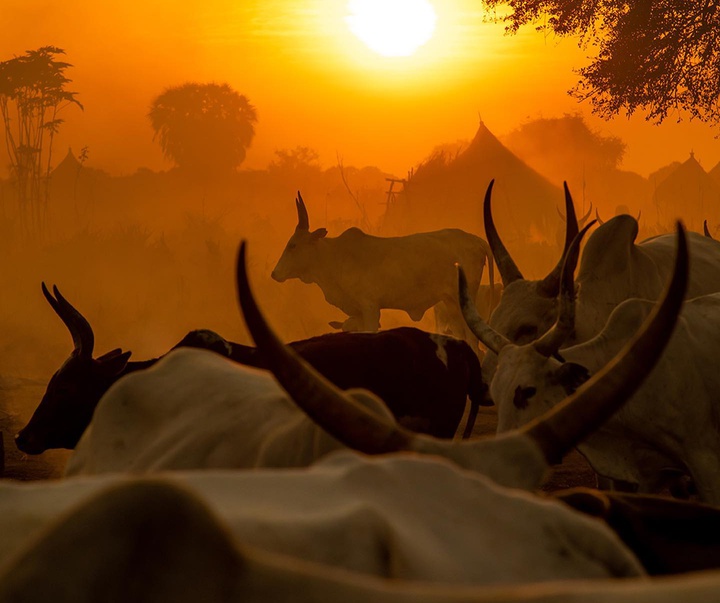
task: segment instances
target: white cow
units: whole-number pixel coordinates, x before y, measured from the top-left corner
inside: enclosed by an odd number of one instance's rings
[[[640,358],[624,358],[617,366],[633,366],[620,383],[612,372],[599,382],[603,392],[616,388],[625,395],[605,396],[598,401],[590,386],[582,395],[569,400],[563,411],[502,437],[461,442],[454,442],[412,433],[398,426],[381,400],[365,390],[338,390],[278,339],[265,322],[249,289],[242,245],[238,263],[238,291],[243,312],[258,349],[289,396],[273,380],[269,374],[233,364],[226,359],[205,350],[181,349],[169,354],[151,368],[131,374],[115,383],[101,400],[68,465],[67,475],[102,473],[110,471],[155,471],[165,469],[273,467],[303,466],[344,445],[372,454],[405,450],[446,456],[461,466],[486,475],[502,485],[531,489],[539,486],[549,461],[554,462],[577,443],[579,434],[585,435],[612,413],[634,387],[640,383],[661,350],[682,299],[686,274],[680,262],[672,290],[654,324],[660,324],[649,343],[647,336],[638,339],[648,351]]]
[[[635,576],[645,573],[636,558],[605,525],[558,502],[500,486],[484,476],[465,471],[442,458],[384,454],[374,458],[342,450],[308,468],[226,472],[211,471],[164,474],[163,478],[193,491],[227,525],[236,540],[270,551],[373,575],[406,580],[493,585],[546,581],[556,579]],[[7,483],[0,485],[0,560],[7,557],[51,519],[110,486],[129,483],[134,477],[113,474],[81,479],[75,478],[30,487]]]
[[[287,473],[179,474],[161,481],[117,476],[34,485],[0,485],[0,502],[15,502],[0,515],[5,535],[10,534],[10,545],[3,548],[0,566],[0,603],[104,603],[111,601],[194,603],[312,603],[342,601],[348,603],[667,603],[705,603],[716,600],[720,587],[720,571],[690,574],[664,579],[648,579],[618,543],[595,522],[572,515],[554,504],[505,492],[491,485],[462,481],[466,490],[490,494],[482,526],[490,532],[475,533],[446,502],[443,487],[452,468],[436,461],[386,459],[378,462],[346,458],[332,467],[312,469],[309,484],[318,485],[318,477],[329,470],[359,471],[360,485],[345,479],[339,485],[355,497],[358,488],[381,506],[365,507],[362,502],[334,509],[340,513],[321,518],[314,507],[304,517],[287,502],[288,518],[276,517],[278,499],[290,500],[282,490]],[[412,477],[412,485],[429,483],[424,468],[430,467],[429,477],[443,477],[422,510],[439,511],[438,526],[418,525],[418,533],[404,531],[413,521],[403,515],[396,531],[383,524],[383,509],[392,506],[388,500],[365,486],[369,472],[377,471],[413,510],[419,505],[392,478]],[[432,574],[485,573],[494,587],[482,582],[470,585],[459,580],[433,584],[426,578],[402,580],[337,568],[339,560],[359,556],[361,550],[391,575],[396,566],[391,562],[427,564]],[[619,580],[600,578],[527,582],[527,574],[541,575],[540,567],[566,575],[572,567],[596,576],[605,572],[637,575]],[[271,526],[279,540],[302,545],[300,552],[278,553],[265,548]],[[332,560],[335,567],[317,561],[312,554],[333,541],[340,546]],[[469,558],[462,558],[460,568],[452,567],[453,551],[470,543]],[[324,511],[329,507],[322,495],[341,500],[334,488],[323,492],[322,486],[314,496]],[[270,508],[248,510],[264,498],[254,487],[264,482],[259,491],[272,492]],[[289,488],[306,503],[309,488]],[[468,500],[460,511],[473,513],[477,500]],[[579,529],[586,548],[579,547],[573,527]],[[539,525],[529,523],[543,506]],[[437,539],[441,525],[452,529]],[[370,532],[357,520],[364,516]],[[520,578],[503,583],[513,573]],[[599,538],[594,544],[586,539],[591,536]]]
[[[669,234],[653,237],[637,244],[638,225],[636,219],[628,215],[619,215],[602,224],[588,239],[583,252],[577,277],[576,328],[564,344],[568,346],[586,341],[601,331],[613,309],[624,300],[631,298],[658,299],[672,271],[676,244],[674,235]],[[489,325],[516,344],[523,344],[535,340],[550,329],[558,316],[557,299],[560,269],[565,253],[556,267],[545,279],[538,281],[526,280],[505,248],[494,226],[491,208],[492,181],[487,190],[484,203],[485,230],[502,278],[504,289],[502,298],[490,318]],[[696,233],[687,233],[691,261],[687,298],[720,291],[720,242]],[[566,209],[568,232],[566,239],[566,251],[577,229],[572,201],[566,186]],[[486,382],[490,384],[495,368],[495,356],[491,352],[485,356],[483,372]]]
[[[577,447],[598,474],[615,481],[633,484],[642,492],[658,492],[669,475],[690,474],[702,499],[716,505],[720,503],[720,373],[717,369],[713,342],[720,341],[720,293],[685,301],[678,323],[667,347],[647,379],[626,405]],[[525,345],[514,344],[497,333],[491,338],[465,295],[463,309],[468,321],[498,354],[498,365],[491,387],[491,395],[498,408],[498,433],[514,429],[546,413],[612,360],[626,345],[652,311],[655,302],[637,299],[626,300],[614,310],[602,331],[587,342],[569,347],[563,347],[574,322],[574,288],[572,276],[576,262],[579,236],[567,257],[561,295],[562,312],[557,325],[542,338]]]
[[[458,229],[446,229],[397,237],[380,237],[369,235],[356,228],[347,229],[337,237],[328,237],[325,228],[310,231],[308,213],[299,191],[296,203],[298,223],[272,273],[272,278],[281,282],[296,277],[307,283],[316,283],[321,289],[327,301],[347,314],[349,319],[338,326],[347,331],[356,330],[377,331],[380,325],[381,309],[402,309],[415,321],[421,320],[427,310],[442,302],[446,307],[453,335],[477,344],[467,330],[458,309],[456,280],[453,265],[458,262],[468,267],[469,286],[473,292],[478,290],[486,261],[489,267],[490,284],[494,281],[492,258],[488,243],[479,237]]]

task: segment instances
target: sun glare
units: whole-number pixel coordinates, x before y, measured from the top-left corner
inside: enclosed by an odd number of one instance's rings
[[[344,18],[351,32],[372,50],[387,57],[411,56],[418,48],[430,40],[434,33],[437,17],[432,4],[427,0],[349,0],[347,5],[349,14]]]

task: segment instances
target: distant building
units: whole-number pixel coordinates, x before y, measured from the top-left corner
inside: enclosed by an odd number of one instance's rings
[[[523,263],[530,273],[547,269],[557,262],[556,233],[560,220],[556,208],[562,208],[564,201],[562,189],[552,184],[506,148],[482,121],[473,139],[465,148],[454,152],[438,152],[422,163],[409,175],[404,185],[404,190],[389,207],[384,223],[384,234],[401,234],[455,227],[485,237],[482,213],[483,199],[490,180],[495,179],[493,198],[493,215],[500,234],[511,253],[520,252],[528,253],[529,245],[535,245],[530,258]]]
[[[708,220],[712,223],[716,223],[720,218],[720,185],[713,177],[708,174],[696,159],[693,152],[690,152],[689,158],[674,169],[657,185],[653,195],[653,202],[657,212],[658,222],[667,229],[671,229],[675,219],[681,218],[689,229],[701,232],[703,220]]]

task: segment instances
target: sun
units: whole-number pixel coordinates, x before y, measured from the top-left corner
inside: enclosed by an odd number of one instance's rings
[[[349,0],[347,6],[349,14],[344,18],[351,32],[374,51],[386,57],[398,57],[411,55],[421,46],[431,39],[435,30],[437,16],[433,6],[428,0]]]

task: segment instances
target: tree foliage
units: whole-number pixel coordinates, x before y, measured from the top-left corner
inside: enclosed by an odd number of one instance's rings
[[[557,118],[539,118],[526,122],[509,134],[504,141],[508,147],[522,157],[528,156],[554,163],[569,171],[574,164],[585,168],[594,170],[617,169],[620,165],[627,146],[620,138],[613,136],[606,136],[590,129],[580,114],[567,114]]]
[[[65,54],[63,49],[52,46],[46,46],[0,63],[0,114],[4,123],[5,139],[11,168],[16,184],[23,225],[28,233],[37,234],[42,230],[46,217],[53,139],[63,121],[57,116],[63,108],[71,104],[83,108],[75,97],[77,93],[66,90],[66,85],[72,81],[65,76],[65,71],[71,64],[54,59],[57,54]]]
[[[507,5],[510,10],[503,18],[509,32],[516,32],[522,25],[535,24],[538,30],[563,36],[577,36],[582,47],[595,50],[589,64],[578,69],[581,79],[571,92],[577,99],[590,101],[595,112],[607,119],[624,111],[629,115],[638,110],[645,111],[648,120],[658,123],[674,113],[679,119],[684,112],[691,117],[714,124],[720,123],[720,35],[720,6],[716,0],[640,0],[633,2],[625,0],[482,0],[491,10]]]
[[[168,88],[153,101],[149,114],[151,124],[165,156],[176,163],[181,169],[200,174],[212,174],[231,171],[241,164],[254,137],[257,118],[256,110],[244,95],[239,94],[227,84],[202,84],[191,82],[175,87]]]

